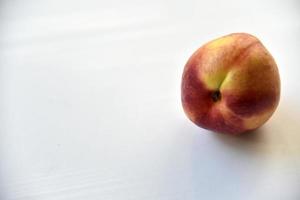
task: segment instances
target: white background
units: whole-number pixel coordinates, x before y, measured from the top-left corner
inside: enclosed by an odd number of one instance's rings
[[[27,0],[1,0],[0,5],[0,200],[7,200],[99,200],[220,200],[267,200],[300,200],[300,94],[300,65],[300,2],[296,0],[268,1],[223,1],[219,0],[193,1],[154,0],[150,1],[129,0],[125,1],[78,1],[56,0],[50,1]],[[279,67],[282,83],[281,102],[275,114],[262,128],[252,134],[241,137],[233,137],[216,134],[197,127],[184,116],[180,100],[180,80],[184,64],[192,53],[205,42],[231,32],[246,32],[256,35],[272,53]]]

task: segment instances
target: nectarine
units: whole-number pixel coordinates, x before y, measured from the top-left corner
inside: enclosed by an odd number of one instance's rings
[[[259,40],[255,37],[249,34],[243,33],[234,33],[211,41],[199,48],[190,58],[185,66],[182,78],[181,93],[182,104],[185,112],[189,119],[199,126],[216,132],[232,134],[237,134],[256,129],[266,122],[271,116],[275,110],[279,102],[280,94],[280,79],[277,66],[272,56]]]

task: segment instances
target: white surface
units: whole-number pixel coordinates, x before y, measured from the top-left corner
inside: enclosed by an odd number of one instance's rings
[[[135,200],[197,200],[201,199],[214,200],[254,200],[295,200],[300,199],[300,128],[299,119],[300,111],[299,58],[300,46],[300,3],[296,1],[171,1],[69,1],[33,1],[0,1],[0,93],[0,200],[80,200],[84,199]],[[240,138],[218,135],[194,126],[183,114],[180,99],[180,81],[183,67],[188,58],[199,46],[207,41],[232,32],[249,32],[259,37],[275,58],[280,70],[282,82],[282,96],[278,110],[269,122],[255,133]]]

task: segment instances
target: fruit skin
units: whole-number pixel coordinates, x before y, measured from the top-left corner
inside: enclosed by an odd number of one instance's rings
[[[184,111],[190,120],[200,127],[221,133],[234,134],[238,134],[253,130],[259,127],[267,121],[274,112],[278,105],[280,97],[280,79],[277,66],[272,56],[257,38],[247,33],[233,33],[214,40],[206,44],[197,50],[189,59],[185,66],[182,77],[181,92],[181,98]]]

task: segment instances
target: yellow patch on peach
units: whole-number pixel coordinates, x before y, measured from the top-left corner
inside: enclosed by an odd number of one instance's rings
[[[228,64],[225,62],[220,62],[219,56],[222,55],[222,48],[220,48],[220,49],[212,51],[208,50],[203,55],[203,60],[205,60],[206,61],[201,63],[201,69],[199,72],[200,74],[199,79],[203,81],[208,89],[213,90],[215,90],[219,88],[226,75],[228,71]],[[209,67],[211,66],[216,66],[213,68]]]
[[[199,78],[204,82],[208,89],[213,90],[218,90],[226,77],[228,72],[232,69],[233,58],[240,54],[240,50],[233,48],[236,44],[235,38],[229,35],[213,41],[208,43],[202,47],[205,49],[202,53],[202,62],[200,62],[201,69]],[[234,49],[231,51],[227,51],[227,49]],[[210,66],[214,66],[213,68]]]
[[[224,79],[220,88],[221,91],[236,91],[236,87],[237,89],[241,89],[243,90],[247,88],[249,86],[247,86],[245,78],[243,74],[242,73],[243,69],[239,69],[234,67],[226,74],[226,76]],[[238,83],[238,86],[235,84]]]
[[[258,115],[253,116],[248,118],[244,118],[244,127],[248,130],[254,129],[258,127],[262,124],[266,122],[270,117],[273,113],[272,110],[266,110],[265,112]],[[271,109],[273,109],[272,107]]]
[[[214,71],[216,72],[213,72],[209,74],[207,73],[204,75],[202,77],[207,88],[211,90],[217,90],[221,87],[222,83],[226,76],[226,72],[218,71]]]
[[[221,47],[225,46],[230,45],[234,42],[234,38],[229,36],[225,37],[223,37],[219,39],[214,40],[207,44],[206,47],[209,50],[215,50]]]

